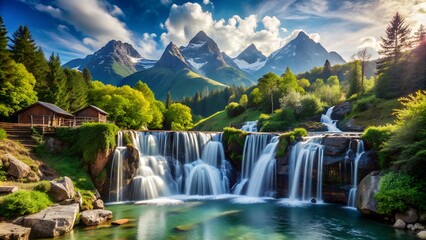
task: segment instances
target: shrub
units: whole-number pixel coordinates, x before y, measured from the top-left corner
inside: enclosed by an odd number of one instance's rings
[[[24,215],[38,212],[46,208],[52,204],[47,194],[42,192],[34,191],[27,191],[19,190],[12,194],[6,196],[0,200],[0,215],[7,218],[11,218]]]
[[[372,126],[365,129],[362,135],[362,139],[372,145],[373,149],[378,150],[380,150],[384,145],[390,138],[392,131],[393,127],[391,125],[388,125],[384,126]]]
[[[46,193],[50,190],[50,186],[51,186],[49,181],[43,181],[39,182],[36,186],[34,186],[33,190]]]
[[[233,118],[231,117],[235,117],[241,114],[245,111],[245,108],[239,104],[235,102],[230,102],[225,108],[225,109],[227,113],[228,117]]]
[[[243,131],[242,130],[229,127],[227,127],[223,129],[223,133],[222,138],[225,145],[225,152],[228,158],[228,159],[240,162],[242,161],[242,156],[244,148],[245,139],[247,135],[247,132]]]
[[[370,95],[372,96],[365,97],[357,100],[354,105],[353,110],[355,112],[362,112],[368,110],[370,106],[374,104],[376,101],[376,96],[374,95]]]
[[[303,128],[295,128],[293,132],[293,136],[294,134],[295,138],[299,138],[307,136],[308,134],[307,130]]]
[[[426,194],[422,190],[425,184],[426,183],[420,182],[416,182],[411,176],[399,173],[390,172],[383,176],[380,180],[379,187],[379,191],[375,194],[374,198],[378,201],[378,212],[382,214],[390,214],[398,211],[402,211],[406,210],[410,206],[414,206],[421,210],[425,209],[426,205],[424,201]]]
[[[298,114],[298,116],[300,119],[304,119],[304,118],[318,115],[319,113],[323,111],[323,107],[321,102],[320,99],[313,95],[309,94],[306,95],[301,98],[302,111]]]
[[[38,144],[42,143],[43,139],[42,133],[41,135],[37,130],[38,129],[36,129],[32,127],[31,130],[31,138],[35,140]]]
[[[7,138],[7,134],[5,130],[1,128],[0,129],[0,140],[6,139]]]

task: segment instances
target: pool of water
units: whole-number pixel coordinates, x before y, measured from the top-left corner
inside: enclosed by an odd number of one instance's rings
[[[415,235],[407,231],[394,229],[390,226],[365,218],[357,211],[340,205],[328,204],[293,203],[286,200],[274,199],[244,198],[232,196],[189,198],[176,197],[174,201],[166,200],[158,201],[156,205],[151,205],[154,201],[148,205],[124,204],[108,205],[107,209],[113,211],[114,219],[129,218],[130,222],[120,226],[113,226],[105,225],[94,228],[77,227],[71,233],[59,239],[144,239],[259,239],[265,240],[274,239],[400,239],[415,239]]]

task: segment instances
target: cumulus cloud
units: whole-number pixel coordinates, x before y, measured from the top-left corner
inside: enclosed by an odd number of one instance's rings
[[[161,56],[161,52],[162,50],[160,45],[156,42],[157,35],[153,33],[149,34],[150,33],[144,33],[142,38],[137,44],[138,52],[144,57],[150,59],[157,59]]]
[[[266,55],[268,55],[282,46],[292,38],[294,39],[301,30],[294,32],[287,37],[282,37],[281,33],[286,32],[287,28],[281,28],[281,23],[279,19],[274,16],[264,16],[261,20],[255,15],[250,15],[244,18],[238,15],[233,16],[227,20],[223,19],[215,20],[210,12],[204,11],[200,5],[196,3],[186,3],[182,5],[173,4],[170,10],[169,16],[164,25],[166,32],[160,35],[163,45],[167,45],[171,41],[179,46],[183,46],[187,45],[191,38],[195,36],[201,30],[207,33],[212,39],[216,41],[222,51],[233,57],[239,53],[252,43]],[[314,40],[319,42],[319,33],[309,35]]]
[[[173,2],[170,0],[160,0],[161,4],[166,5],[166,6],[171,4]]]
[[[60,18],[62,15],[62,11],[60,9],[52,7],[52,6],[40,4],[36,4],[35,7],[38,11],[45,12],[56,18]]]
[[[203,0],[203,4],[206,5],[210,4],[211,3],[210,0]]]

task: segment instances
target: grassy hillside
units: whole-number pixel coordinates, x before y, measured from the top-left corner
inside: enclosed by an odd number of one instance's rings
[[[148,85],[155,94],[156,98],[161,100],[165,100],[168,92],[172,93],[172,99],[179,100],[186,96],[193,96],[198,91],[202,91],[205,89],[212,90],[226,87],[227,86],[208,78],[203,77],[187,69],[175,69],[156,67],[154,67],[147,70],[135,73],[123,79],[120,85],[128,85],[133,87],[139,80],[148,84]]]
[[[225,110],[220,111],[208,117],[201,120],[195,124],[193,130],[204,131],[222,131],[224,127],[234,126],[238,127],[247,121],[253,121],[259,119],[261,112],[258,110],[253,110],[247,109],[244,113],[234,118],[229,118]]]

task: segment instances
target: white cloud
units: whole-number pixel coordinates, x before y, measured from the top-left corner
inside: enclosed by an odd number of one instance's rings
[[[62,11],[60,9],[52,7],[52,6],[40,4],[36,4],[35,7],[38,11],[45,12],[49,14],[54,17],[59,18],[61,17]]]
[[[367,48],[371,48],[375,50],[378,50],[379,46],[379,44],[375,37],[364,37],[359,40],[360,43],[358,47],[357,47],[358,49]]]
[[[116,5],[112,5],[112,9],[111,14],[114,16],[124,16],[124,14],[122,10]]]
[[[203,0],[203,4],[206,5],[210,4],[211,3],[210,0]]]
[[[161,4],[166,5],[166,6],[171,4],[172,2],[172,0],[160,0]]]
[[[153,33],[149,34],[150,33],[144,33],[142,38],[138,43],[138,52],[144,57],[150,59],[159,59],[161,55],[163,48],[162,50],[156,40],[157,35]]]
[[[289,39],[297,37],[292,35],[286,38],[279,35],[288,30],[285,28],[281,28],[281,23],[279,19],[274,16],[266,16],[259,20],[256,15],[250,15],[244,18],[238,15],[233,16],[227,20],[223,19],[215,20],[210,12],[204,11],[200,5],[196,3],[186,3],[182,5],[173,4],[168,18],[164,24],[166,32],[161,35],[161,40],[164,46],[172,41],[179,46],[183,46],[187,45],[191,38],[195,36],[201,30],[211,37],[217,43],[221,50],[225,52],[233,58],[253,42],[266,56],[283,46]],[[319,33],[309,34],[313,40],[319,41]],[[258,24],[260,22],[264,25],[258,31]]]

